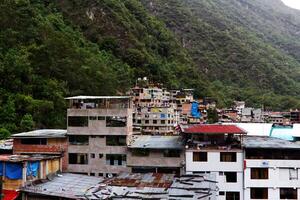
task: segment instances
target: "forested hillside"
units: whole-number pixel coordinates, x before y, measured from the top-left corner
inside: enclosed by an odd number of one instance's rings
[[[264,105],[278,109],[299,108],[300,104],[299,23],[299,12],[286,8],[276,0],[144,0],[53,0],[2,0],[0,5],[0,134],[4,137],[9,134],[34,128],[65,128],[66,103],[64,97],[74,95],[107,95],[122,94],[132,86],[136,78],[146,76],[155,81],[162,82],[169,88],[191,87],[196,89],[196,96],[210,96],[216,98],[220,106],[230,105],[234,99],[244,99],[251,105]]]
[[[65,127],[66,104],[64,97],[72,95],[84,94],[89,95],[107,95],[122,94],[132,86],[136,77],[147,76],[154,80],[163,82],[170,87],[179,87],[184,85],[191,76],[192,80],[189,84],[193,87],[203,87],[202,80],[188,55],[173,36],[171,32],[166,29],[163,23],[148,15],[141,5],[136,0],[120,1],[113,1],[109,0],[103,1],[70,1],[5,0],[0,2],[0,100],[0,131],[3,136],[19,131],[29,130],[33,128],[44,128]]]
[[[279,109],[290,107],[298,107],[299,92],[300,68],[300,12],[287,7],[279,0],[187,0],[183,1],[179,0],[142,0],[145,7],[153,14],[166,23],[168,27],[175,33],[178,39],[189,52],[198,67],[210,80],[215,91],[220,91],[214,95],[225,104],[237,98],[246,100],[249,103],[258,105],[262,104]]]

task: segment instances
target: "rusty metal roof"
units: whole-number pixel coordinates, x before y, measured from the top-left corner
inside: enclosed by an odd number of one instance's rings
[[[44,155],[43,155],[0,155],[0,161],[9,162],[15,162],[32,161],[45,160],[49,160],[57,158],[60,158],[61,156]]]

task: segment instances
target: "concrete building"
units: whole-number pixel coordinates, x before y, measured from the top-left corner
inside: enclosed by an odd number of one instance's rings
[[[67,144],[68,144],[67,139],[67,130],[55,129],[42,129],[26,132],[15,134],[11,136],[13,139],[13,154],[23,154],[32,155],[36,154],[45,155],[55,155],[62,156],[62,169],[63,171],[67,170],[68,161]]]
[[[141,134],[162,135],[172,135],[174,132],[174,124],[178,123],[175,119],[176,115],[174,107],[170,106],[166,107],[158,107],[154,106],[156,107],[137,107],[135,108],[135,112],[133,114],[133,125],[136,127],[140,127],[141,129]]]
[[[170,173],[180,175],[178,174],[183,174],[184,166],[184,151],[182,138],[179,136],[154,136],[142,135],[140,136],[134,136],[132,143],[128,145],[129,150],[127,163],[128,167],[131,167],[133,173],[150,173],[148,172],[157,173]]]
[[[195,125],[187,128],[183,128],[183,134],[186,141],[185,161],[187,174],[213,174],[216,178],[217,184],[219,191],[217,198],[219,200],[239,200],[243,198],[243,151],[241,143],[243,137],[246,133],[245,131],[233,125]]]
[[[244,186],[244,200],[261,199],[293,199],[295,200],[300,198],[300,145],[298,144],[281,139],[264,136],[248,136],[244,138],[245,155]]]
[[[68,150],[68,171],[76,173],[87,174],[91,176],[111,176],[121,172],[129,172],[129,168],[127,166],[127,144],[129,143],[132,132],[132,105],[131,98],[127,96],[78,96],[67,98],[70,104],[67,112],[68,120],[68,126],[67,128],[69,141]]]

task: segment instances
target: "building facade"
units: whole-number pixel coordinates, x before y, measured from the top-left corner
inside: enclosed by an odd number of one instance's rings
[[[129,168],[127,166],[127,145],[132,134],[132,103],[130,97],[124,96],[98,97],[84,96],[66,98],[70,101],[70,106],[67,112],[68,120],[68,137],[69,141],[68,148],[68,171],[76,173],[87,174],[91,176],[107,176],[109,177],[121,172],[129,172]]]

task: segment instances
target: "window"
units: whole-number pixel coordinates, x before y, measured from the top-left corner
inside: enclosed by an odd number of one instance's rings
[[[290,188],[280,188],[280,199],[296,199],[294,200],[298,199],[297,190],[298,189]]]
[[[103,175],[103,173],[97,173],[99,174],[97,175],[102,177]]]
[[[178,150],[164,150],[163,154],[165,158],[166,157],[180,157],[180,151]]]
[[[237,173],[235,172],[224,172],[224,174],[226,177],[226,182],[231,183],[236,183],[237,181]]]
[[[69,140],[69,144],[74,145],[88,145],[89,143],[89,136],[83,135],[70,135],[68,136]]]
[[[147,149],[132,149],[132,156],[144,157],[149,156],[149,150]]]
[[[106,145],[109,146],[126,146],[126,136],[106,136]]]
[[[157,124],[157,120],[153,120],[153,124]]]
[[[69,116],[68,119],[68,126],[73,127],[87,127],[88,125],[88,117],[86,116]]]
[[[107,154],[106,157],[106,164],[109,165],[122,166],[126,165],[126,155],[120,154]]]
[[[95,154],[93,153],[91,154],[90,155],[91,158],[95,158]]]
[[[47,145],[47,139],[45,138],[29,138],[31,139],[27,138],[29,139],[21,139],[21,144],[28,145]]]
[[[145,124],[149,124],[149,120],[145,120]]]
[[[95,176],[95,173],[90,173],[90,176]]]
[[[219,191],[219,196],[224,196],[225,194],[225,192],[223,191]]]
[[[207,152],[193,152],[193,161],[196,162],[207,162],[208,158],[207,160]]]
[[[250,193],[251,199],[268,199],[268,188],[250,188]]]
[[[103,154],[99,154],[99,159],[102,159],[103,158]]]
[[[140,124],[141,124],[141,120],[137,120],[137,123]]]
[[[268,179],[268,168],[251,168],[251,179]]]
[[[89,116],[89,120],[97,120],[97,116]]]
[[[98,120],[105,120],[105,116],[98,116]]]
[[[106,127],[125,127],[127,125],[127,121],[126,117],[112,116],[107,116],[106,119]]]
[[[78,153],[69,153],[69,164],[88,164],[88,154]]]
[[[220,155],[220,161],[223,162],[236,162],[236,152],[221,152]]]
[[[238,192],[226,192],[226,200],[240,200],[240,193]]]
[[[161,124],[165,124],[166,121],[165,120],[161,120]]]
[[[289,179],[292,180],[298,180],[298,169],[294,169],[292,168],[290,169],[289,170]]]

